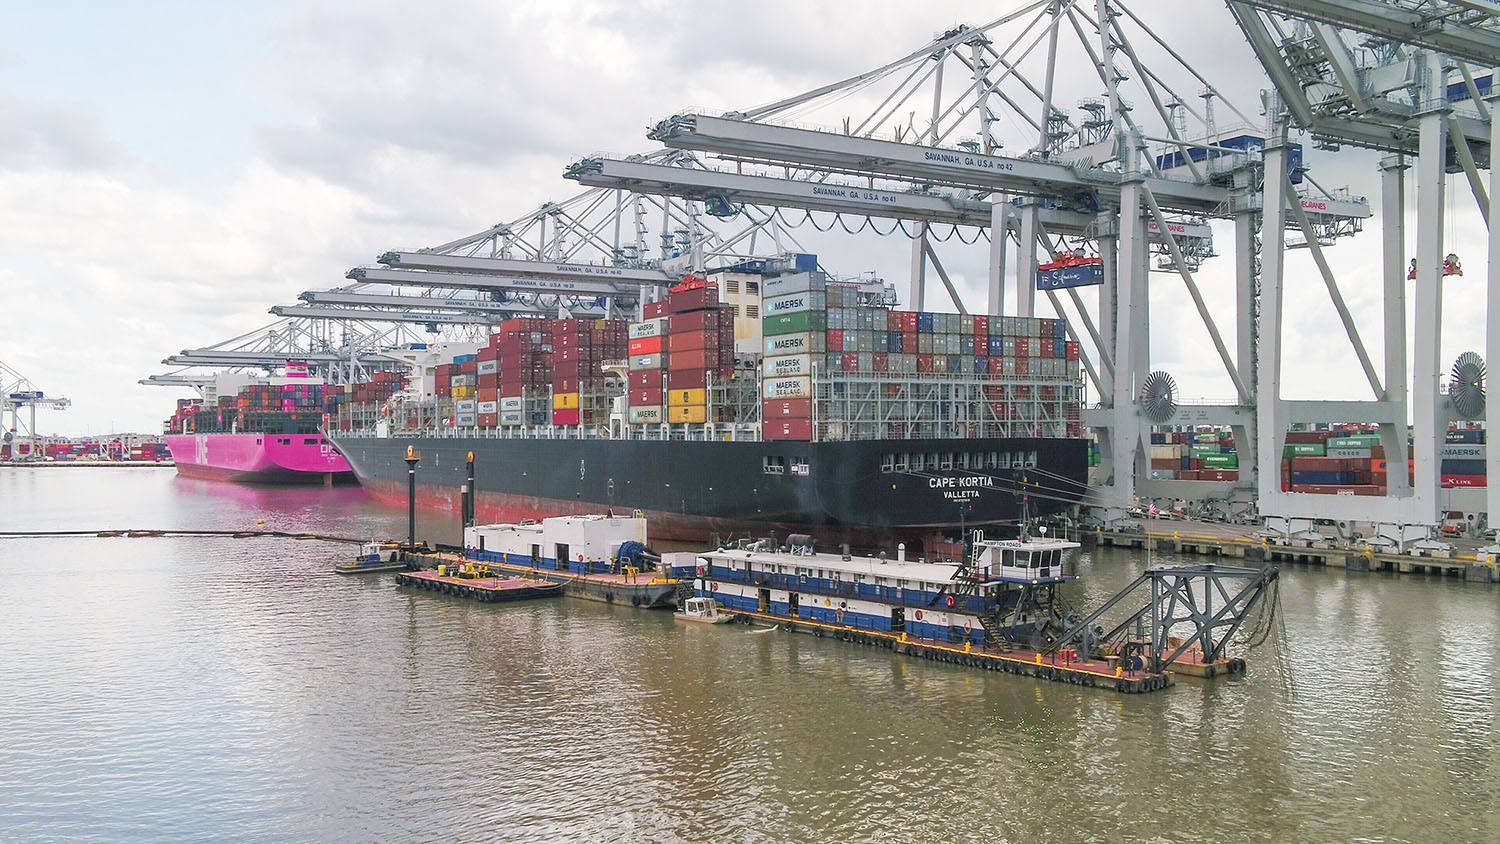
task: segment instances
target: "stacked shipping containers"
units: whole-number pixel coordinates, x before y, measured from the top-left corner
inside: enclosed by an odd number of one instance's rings
[[[814,370],[820,379],[841,374],[889,374],[893,379],[949,376],[994,383],[985,387],[990,412],[998,419],[1021,418],[1015,403],[1041,403],[1051,418],[1065,421],[1066,436],[1082,436],[1079,408],[1069,388],[1080,377],[1078,344],[1066,340],[1063,320],[900,311],[858,305],[856,288],[829,282],[824,274],[813,272],[767,278],[763,285],[763,436],[768,439],[811,439],[814,421],[836,421],[841,406],[835,401],[814,407]]]
[[[648,318],[629,327],[628,421],[632,424],[655,424],[659,423],[700,424],[709,421],[709,394],[713,385],[728,382],[734,374],[734,320],[732,310],[719,304],[717,288],[700,279],[690,279],[672,289],[665,301],[645,306]],[[716,407],[713,413],[715,423],[732,421],[729,408]]]
[[[608,360],[619,360],[626,356],[628,322],[599,319],[568,319],[553,321],[552,326],[553,368],[551,421],[556,425],[591,425],[603,422],[608,418],[610,397],[605,393],[605,376],[600,364]]]

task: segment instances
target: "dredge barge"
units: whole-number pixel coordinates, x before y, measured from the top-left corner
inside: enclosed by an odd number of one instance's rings
[[[960,562],[908,561],[901,549],[895,559],[816,552],[808,535],[793,537],[785,549],[766,540],[694,555],[675,555],[677,567],[694,561],[692,596],[709,599],[746,618],[778,623],[791,630],[882,647],[935,660],[1130,693],[1166,688],[1175,672],[1204,677],[1241,672],[1245,661],[1225,655],[1224,647],[1276,575],[1276,569],[1158,569],[1149,572],[1085,618],[1071,608],[1058,587],[1075,578],[1076,542],[1026,537],[1013,540],[988,540],[975,531],[969,552]],[[1151,584],[1150,599],[1108,632],[1098,623],[1106,611],[1122,605],[1142,584]],[[1213,589],[1224,598],[1216,614],[1195,611],[1195,597]],[[1195,630],[1190,638],[1169,635],[1178,624]],[[1243,581],[1234,595],[1222,587],[1227,578]]]

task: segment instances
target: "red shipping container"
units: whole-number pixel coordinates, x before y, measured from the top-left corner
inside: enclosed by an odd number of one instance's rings
[[[477,361],[489,361],[496,360],[498,356],[498,352],[495,348],[487,347],[478,350],[476,354]]]
[[[477,386],[482,389],[485,388],[498,388],[499,378],[498,372],[493,374],[482,374],[477,376]]]
[[[717,352],[720,340],[717,330],[699,330],[686,332],[670,334],[668,338],[668,354],[676,354],[680,352],[702,349],[711,350]]]
[[[710,353],[706,350],[700,349],[670,353],[668,360],[668,370],[696,369],[703,370],[717,365],[717,352]],[[711,362],[709,355],[713,355]]]
[[[496,427],[498,424],[498,414],[477,414],[477,424],[481,427]]]
[[[917,369],[918,373],[933,373],[933,355],[929,354],[917,354]]]
[[[1065,347],[1065,359],[1071,361],[1075,361],[1080,359],[1080,345],[1075,341],[1067,341]]]
[[[644,319],[648,320],[657,318],[669,314],[668,302],[663,301],[643,305],[643,311]]]
[[[673,333],[711,329],[718,330],[723,309],[711,309],[682,313],[674,313],[668,317],[667,328],[669,333]]]
[[[989,329],[988,316],[984,315],[975,315],[973,318],[974,335],[989,335]]]
[[[466,361],[459,365],[461,373],[477,373],[477,361]]]
[[[1015,364],[1015,374],[1018,376],[1028,376],[1030,368],[1029,359],[1025,357],[1017,357]]]
[[[918,312],[903,311],[901,312],[902,325],[901,329],[903,333],[915,334],[918,330]]]
[[[710,308],[717,308],[719,304],[717,287],[706,286],[700,288],[670,292],[668,299],[668,305],[671,313],[675,314],[695,310]]]
[[[579,378],[557,377],[555,376],[552,383],[554,393],[575,393],[579,392]]]
[[[809,419],[811,415],[811,399],[805,398],[789,399],[768,400],[763,402],[763,419],[767,421],[784,418],[791,419]]]
[[[662,337],[656,337],[628,340],[628,354],[632,356],[638,355],[659,354],[662,350]]]
[[[858,372],[859,354],[854,352],[844,352],[842,356],[842,369],[846,372]]]
[[[486,388],[482,387],[477,389],[477,401],[482,402],[489,402],[497,400],[497,389],[493,388]]]
[[[1014,341],[1014,353],[1016,357],[1024,358],[1028,356],[1029,352],[1029,347],[1028,338],[1022,337],[1017,337]]]
[[[763,438],[767,440],[797,440],[806,441],[811,439],[812,432],[810,419],[780,419],[770,422],[763,422]]]
[[[552,413],[552,423],[555,425],[579,425],[580,413],[578,408],[571,409],[554,409]]]
[[[709,371],[705,369],[686,369],[684,370],[672,370],[667,373],[667,388],[672,389],[701,389],[707,386]]]
[[[825,341],[827,352],[843,352],[843,330],[827,330],[825,333]]]
[[[634,406],[658,406],[666,404],[663,399],[664,392],[661,388],[633,389],[629,391],[628,404]]]
[[[629,386],[630,390],[643,389],[661,389],[664,385],[664,370],[656,369],[631,371],[629,375]]]
[[[1443,474],[1441,478],[1441,486],[1445,488],[1487,487],[1487,475],[1465,475]]]
[[[898,332],[902,331],[902,321],[901,312],[897,311],[888,311],[886,325],[885,327],[887,331]]]
[[[873,355],[872,364],[873,371],[878,372],[888,372],[888,354],[880,354],[878,353]]]
[[[1003,358],[997,357],[990,357],[988,360],[988,370],[989,374],[1002,374],[1003,370]]]
[[[902,337],[902,351],[906,354],[913,354],[917,353],[918,343],[918,333],[914,330],[904,331]]]

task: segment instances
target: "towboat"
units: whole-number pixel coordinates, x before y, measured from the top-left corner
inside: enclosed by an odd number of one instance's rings
[[[334,565],[335,572],[342,574],[356,574],[405,570],[408,566],[401,558],[399,547],[394,543],[372,542],[361,544],[359,553],[354,560]]]
[[[714,624],[723,624],[734,620],[734,614],[721,611],[719,606],[713,599],[704,597],[693,597],[686,600],[682,609],[674,614],[674,618],[681,621]]]

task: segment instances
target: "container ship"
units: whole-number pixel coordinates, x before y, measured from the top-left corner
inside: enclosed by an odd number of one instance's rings
[[[837,282],[818,270],[812,255],[741,264],[682,281],[662,301],[644,304],[640,321],[519,318],[504,322],[485,344],[434,346],[426,359],[412,358],[408,387],[383,404],[355,403],[341,407],[328,432],[362,484],[375,497],[406,506],[408,445],[418,448],[417,493],[419,507],[460,509],[473,458],[473,516],[482,523],[617,510],[642,510],[658,538],[688,540],[793,533],[858,544],[937,539],[966,525],[1014,521],[1024,501],[1042,516],[1074,507],[1085,489],[1088,454],[1079,419],[1081,387],[1077,346],[1064,338],[1061,320],[896,311],[892,290],[879,282]]]
[[[181,399],[173,416],[166,421],[164,439],[180,476],[248,483],[354,483],[354,476],[347,462],[321,431],[330,411],[336,410],[344,397],[346,388],[327,386],[298,376],[264,379],[248,384],[232,375],[221,375],[212,386],[206,387],[204,399]],[[380,373],[377,385],[387,397],[402,384],[393,374]]]

